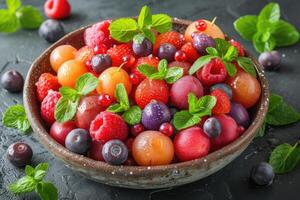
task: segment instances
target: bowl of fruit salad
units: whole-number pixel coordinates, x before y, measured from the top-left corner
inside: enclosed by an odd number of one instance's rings
[[[103,21],[74,31],[51,46],[34,61],[27,76],[24,91],[24,101],[26,112],[35,135],[42,144],[56,157],[64,162],[70,168],[88,178],[109,185],[140,189],[162,188],[186,184],[203,178],[221,169],[242,153],[252,140],[262,125],[268,108],[268,84],[261,66],[237,41],[227,38],[214,20],[210,21],[202,19],[193,22],[169,17],[164,14],[151,15],[149,7],[143,7],[138,18],[124,18]]]

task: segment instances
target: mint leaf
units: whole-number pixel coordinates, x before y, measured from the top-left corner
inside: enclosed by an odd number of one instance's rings
[[[20,23],[18,19],[15,14],[16,13],[12,13],[7,10],[2,10],[4,9],[0,10],[0,32],[8,33],[12,33],[15,32],[20,29]]]
[[[79,104],[80,97],[78,96],[73,100],[69,98],[62,96],[64,97],[61,97],[55,106],[55,113],[54,111],[55,118],[57,121],[62,123],[65,122],[69,121],[73,119],[77,111],[77,108]]]
[[[25,169],[25,173],[28,177],[29,176],[33,177],[35,172],[35,170],[32,166],[28,165],[26,165]]]
[[[171,30],[172,26],[172,21],[171,17],[165,14],[154,14],[156,15],[152,15],[152,23],[151,28],[152,28],[159,32],[159,33],[163,33]]]
[[[37,170],[35,173],[33,178],[37,181],[41,181],[45,176],[46,175],[46,171],[42,170]]]
[[[127,107],[125,107],[119,104],[120,103],[116,103],[111,105],[107,108],[107,111],[116,113],[123,112],[127,110]]]
[[[281,174],[289,172],[293,170],[299,162],[300,160],[300,149],[298,146],[297,148],[297,143],[293,146],[292,146],[289,144],[282,144],[276,147],[271,154],[269,161],[269,162],[272,166],[275,172],[276,173]]]
[[[30,131],[30,124],[27,118],[25,110],[23,106],[18,104],[10,107],[4,112],[2,120],[3,125],[7,127],[19,129],[20,130],[24,133],[26,133],[29,129]]]
[[[216,47],[217,51],[219,52],[219,56],[222,58],[224,57],[228,50],[231,45],[228,41],[227,41],[223,39],[217,38],[215,39]]]
[[[191,75],[198,71],[198,70],[211,61],[211,59],[216,58],[216,56],[208,55],[204,55],[206,56],[202,56],[195,61],[189,70],[189,74]]]
[[[264,52],[265,46],[264,42],[261,41],[261,33],[257,32],[253,37],[253,43],[254,47],[256,50],[256,51],[261,53]]]
[[[8,190],[13,193],[16,194],[21,194],[34,191],[35,188],[37,183],[36,182],[33,178],[29,176],[25,176],[25,177],[20,178],[17,182],[13,183],[8,186]]]
[[[173,123],[175,128],[178,130],[190,127],[195,125],[199,123],[201,119],[201,117],[197,115],[190,114],[189,111],[180,111],[175,113]]]
[[[164,78],[167,83],[170,84],[171,84],[175,82],[183,76],[183,68],[179,67],[172,67],[168,69]]]
[[[134,125],[140,122],[141,120],[142,115],[142,111],[140,107],[138,106],[132,106],[129,110],[125,111],[122,116],[123,118],[128,124],[133,125]]]
[[[212,56],[219,56],[217,49],[216,49],[213,47],[207,47],[206,50],[207,53]]]
[[[197,102],[197,109],[198,107],[197,115],[201,117],[204,116],[211,115],[212,110],[213,108],[216,104],[216,98],[214,96],[206,95],[207,96],[202,96]]]
[[[235,19],[234,26],[235,30],[245,39],[248,40],[252,40],[252,39],[254,35],[257,31],[256,24],[257,26],[258,17],[254,15],[247,15],[241,17],[236,20]]]
[[[75,91],[75,89],[63,86],[63,87],[60,88],[59,91],[61,95],[61,96],[69,98],[74,101],[78,96],[79,95],[77,91],[76,89]]]
[[[152,79],[163,80],[165,77],[167,73],[168,67],[167,69],[168,64],[166,59],[163,59],[159,62],[158,67],[158,72],[152,74],[147,78]]]
[[[115,96],[118,101],[119,103],[120,101],[120,105],[124,107],[124,109],[128,110],[130,107],[129,101],[128,97],[127,92],[123,83],[118,83],[120,84],[117,84],[115,91]]]
[[[22,28],[27,29],[35,29],[39,27],[43,21],[43,18],[40,12],[37,8],[30,6],[23,6],[16,12],[16,16],[17,16],[20,22]]]
[[[145,64],[141,64],[143,65],[139,65],[137,69],[138,69],[138,71],[147,77],[148,77],[157,72],[157,69],[155,67]]]
[[[151,30],[147,29],[143,29],[142,31],[146,38],[150,40],[154,45],[155,42],[155,35]]]
[[[278,4],[276,3],[270,3],[268,4],[263,8],[259,14],[258,19],[259,20],[267,20],[273,23],[274,22],[278,21],[280,17],[280,8]]]
[[[38,183],[36,187],[36,191],[41,198],[43,200],[57,200],[58,198],[58,191],[57,189],[52,183],[48,182],[42,182]]]
[[[224,60],[226,62],[230,62],[236,59],[238,55],[238,51],[236,47],[232,46],[230,46],[227,51],[223,58],[221,59]]]
[[[87,95],[88,94],[94,90],[95,90],[98,85],[98,80],[95,76],[90,73],[87,73],[81,76],[80,76],[76,82],[76,86],[75,86],[79,94],[83,95]]]
[[[9,12],[14,13],[17,9],[21,7],[22,4],[20,0],[6,0],[6,2]]]
[[[262,34],[269,32],[269,34],[274,32],[275,30],[274,23],[269,22],[271,21],[265,20],[259,20],[257,23],[257,31]]]
[[[35,167],[35,171],[40,170],[42,170],[47,171],[49,167],[49,164],[47,163],[40,163]]]
[[[283,98],[279,95],[273,93],[273,94],[270,95],[269,101],[269,105],[268,112],[273,112],[277,107],[282,105],[283,103]]]
[[[239,66],[246,72],[250,74],[255,77],[257,77],[257,75],[256,71],[255,66],[251,58],[247,57],[238,57],[236,60]]]
[[[130,18],[121,18],[116,20],[115,20],[110,24],[109,28],[111,36],[118,41],[123,42],[128,42],[133,39],[133,38],[138,32],[138,27],[137,23],[134,19]]]
[[[138,17],[138,25],[140,29],[142,29],[146,26],[148,26],[152,24],[152,15],[149,7],[147,6],[143,6]]]
[[[272,35],[274,38],[276,42],[276,45],[280,47],[292,45],[299,41],[299,33],[295,27],[289,23],[285,21],[281,20],[280,19],[277,23],[276,21],[274,33]]]
[[[199,108],[197,106],[198,99],[196,95],[195,94],[191,92],[191,93],[188,94],[188,99],[189,111],[191,114],[195,114],[195,113],[199,112]]]
[[[228,75],[232,77],[235,76],[235,75],[237,71],[235,65],[231,63],[227,62],[223,62],[226,68]]]
[[[138,44],[142,44],[143,40],[144,42],[145,36],[141,34],[136,34],[138,35],[135,35],[133,39],[134,43]]]

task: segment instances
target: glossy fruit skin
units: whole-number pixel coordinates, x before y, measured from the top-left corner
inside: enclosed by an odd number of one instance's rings
[[[197,51],[198,53],[202,55],[206,55],[207,54],[206,49],[208,47],[216,47],[216,44],[213,38],[205,34],[201,33],[194,33],[192,37],[193,37],[192,43],[194,47]]]
[[[181,50],[180,50],[176,51],[176,52],[174,56],[175,61],[182,62],[187,60],[187,56],[186,53]]]
[[[151,55],[146,57],[141,57],[137,59],[136,63],[134,68],[132,68],[131,72],[140,76],[139,77],[143,78],[142,79],[143,81],[146,77],[143,74],[138,71],[137,67],[142,64],[146,64],[152,66],[156,68],[158,67],[159,60],[158,58]]]
[[[172,124],[167,122],[163,123],[160,125],[159,131],[165,135],[169,137],[173,135],[174,133],[174,128]]]
[[[95,119],[95,117],[102,111],[106,108],[100,105],[98,100],[98,96],[86,96],[81,99],[79,104],[77,110],[75,118],[76,123],[77,127],[87,130],[89,130],[91,121]]]
[[[127,160],[128,156],[128,150],[125,144],[120,140],[119,140],[113,139],[115,140],[111,140],[105,143],[102,150],[102,155],[104,159],[108,164],[115,165],[120,165],[124,163]]]
[[[61,19],[65,18],[69,16],[71,12],[71,7],[68,1],[66,0],[47,0],[44,6],[44,9],[46,16],[52,19]]]
[[[7,150],[7,157],[8,159],[14,166],[19,167],[23,167],[28,164],[30,164],[33,154],[33,152],[31,148],[28,144],[21,142],[17,142],[10,145]]]
[[[110,57],[106,54],[99,54],[94,56],[93,56],[91,60],[91,64],[93,71],[97,73],[98,74],[102,73],[106,68],[107,70],[107,68],[112,66],[112,62]]]
[[[258,101],[261,94],[261,88],[260,84],[256,78],[245,72],[241,70],[238,70],[236,76],[227,80],[226,83],[231,86],[233,93],[233,100],[234,102],[241,103],[245,108],[249,108],[256,104],[257,100]]]
[[[226,114],[230,112],[231,108],[231,103],[229,98],[226,93],[222,90],[221,89],[217,89],[213,91],[212,92],[210,95],[215,97],[216,99],[216,103],[212,110],[212,113],[215,114]]]
[[[60,123],[56,121],[56,122],[53,123],[50,129],[50,136],[59,143],[64,146],[65,144],[65,140],[70,131],[71,131],[76,128],[77,128],[75,122],[73,121],[66,122],[62,123]]]
[[[88,71],[84,63],[78,60],[68,60],[70,61],[66,61],[59,69],[57,74],[58,80],[59,83],[63,86],[71,87],[74,88],[77,80],[80,76],[88,72]]]
[[[139,135],[139,134],[145,130],[145,127],[140,123],[138,124],[136,124],[131,127],[131,135],[135,137]]]
[[[164,44],[168,43],[171,44],[178,50],[184,45],[185,41],[183,35],[178,32],[174,31],[171,31],[167,32],[160,34],[156,37],[155,43],[153,49],[153,54],[156,55],[157,55],[158,50],[161,45]]]
[[[230,99],[232,99],[232,95],[233,96],[231,87],[227,84],[223,83],[218,83],[213,85],[212,85],[210,89],[210,92],[212,92],[217,89],[220,89],[225,92]]]
[[[142,117],[141,122],[146,129],[151,130],[159,130],[161,124],[162,124],[165,122],[169,122],[171,119],[171,115],[168,107],[163,103],[154,100],[145,106],[145,107],[142,112]]]
[[[177,51],[175,46],[171,44],[167,43],[166,43],[164,44],[163,44],[159,47],[157,55],[160,59],[165,59],[169,62],[173,61],[174,59],[174,58],[176,51]]]
[[[215,138],[219,136],[221,134],[222,130],[222,128],[220,122],[215,117],[211,117],[209,118],[204,122],[203,126],[203,130],[206,134],[207,136],[211,138]]]
[[[77,52],[77,49],[70,45],[60,45],[53,50],[50,55],[50,63],[52,68],[56,73],[58,70],[64,62],[74,59]]]
[[[44,21],[39,28],[39,30],[38,32],[40,37],[44,38],[46,41],[51,43],[55,42],[65,35],[64,27],[63,27],[62,23],[56,20],[51,19],[47,19],[49,20]]]
[[[69,150],[75,153],[83,155],[86,155],[90,147],[91,143],[91,138],[89,134],[85,129],[77,128],[78,129],[73,129],[67,136],[65,142],[65,147]]]
[[[191,64],[187,62],[184,62],[174,61],[168,64],[170,65],[167,66],[172,67],[179,67],[183,68],[183,75],[186,76],[184,75],[189,75],[189,70],[191,66]]]
[[[181,51],[185,53],[187,57],[187,61],[191,63],[194,63],[200,56],[200,55],[195,48],[194,48],[192,43],[190,42],[185,43],[181,48]]]
[[[250,179],[253,184],[260,186],[265,186],[270,185],[272,184],[275,177],[275,174],[272,166],[269,164],[265,162],[262,162],[252,167]]]
[[[60,87],[60,85],[58,82],[58,81],[57,77],[49,73],[43,73],[39,78],[38,82],[35,84],[37,88],[36,91],[37,96],[39,101],[42,102],[45,97],[47,96],[48,92],[48,91],[52,90],[54,91],[58,91]]]
[[[131,73],[130,76],[130,80],[133,85],[138,85],[144,78],[138,73]]]
[[[92,48],[88,46],[84,46],[82,47],[76,52],[75,59],[78,60],[82,61],[85,65],[87,62],[91,62],[91,60],[94,55],[94,53],[93,48]]]
[[[221,133],[218,137],[215,138],[211,138],[211,150],[213,151],[219,149],[228,144],[232,142],[236,139],[237,139],[240,133],[238,126],[234,119],[227,115],[221,114],[222,115],[217,115],[213,116],[220,122],[222,128],[222,132]]]
[[[207,24],[205,20],[201,19],[200,19],[196,21],[195,26],[198,31],[205,31],[207,28]]]
[[[101,142],[96,140],[92,140],[88,154],[88,157],[92,158],[94,160],[100,161],[104,161],[104,159],[102,153],[103,145],[105,145]]]
[[[243,128],[248,128],[248,127],[250,124],[250,117],[247,110],[245,108],[242,104],[232,102],[231,105],[231,110],[229,114],[237,123],[239,125],[245,127]]]
[[[127,72],[121,68],[115,67],[110,67],[103,71],[99,77],[99,83],[97,88],[97,92],[100,94],[107,94],[111,97],[114,97],[115,89],[117,84],[122,83],[123,83],[127,92],[127,94],[130,94],[132,87],[132,85],[130,81],[129,76]]]
[[[228,41],[230,42],[229,43],[233,46],[237,48],[238,52],[238,56],[242,56],[241,57],[245,56],[245,51],[242,45],[238,42],[232,39]]]
[[[105,94],[101,94],[98,99],[98,104],[104,108],[106,108],[110,106],[113,102],[113,100],[109,95]]]
[[[166,165],[171,163],[173,159],[174,155],[174,149],[173,144],[171,139],[163,134],[157,131],[146,131],[141,133],[134,139],[134,140],[132,148],[132,154],[135,160],[138,164],[139,165],[143,166],[147,166]]]
[[[107,53],[111,58],[112,62],[112,66],[114,66],[118,67],[122,65],[124,69],[130,69],[133,65],[135,61],[135,59],[133,51],[131,45],[131,43],[124,43],[126,44],[122,44],[116,45],[111,48],[107,51]]]
[[[205,134],[201,128],[197,127],[192,127],[187,129],[186,129],[177,133],[174,139],[174,145],[176,158],[180,161],[187,161],[203,157],[207,155],[209,151],[210,147],[210,141],[206,134]]]
[[[153,49],[153,46],[150,40],[146,38],[144,38],[142,42],[140,44],[135,42],[136,41],[133,41],[132,46],[133,51],[135,55],[135,56],[139,57],[143,57],[147,56],[151,54]]]
[[[203,87],[200,81],[196,78],[192,76],[184,76],[178,80],[171,86],[170,95],[172,103],[178,108],[181,109],[187,109],[188,107],[188,94],[191,92],[195,94],[198,98],[202,96],[203,96]]]
[[[138,86],[135,93],[135,100],[138,106],[142,108],[143,109],[147,104],[151,102],[151,100],[155,100],[161,102],[165,104],[167,104],[169,97],[169,90],[168,86],[164,81],[160,80],[154,80],[144,79]]]
[[[23,76],[17,71],[15,70],[9,70],[2,74],[1,79],[1,83],[2,87],[8,91],[13,93],[22,91],[23,90],[24,80]]]
[[[44,99],[41,104],[41,116],[47,125],[52,125],[55,121],[54,114],[55,110],[55,106],[56,104],[59,100],[61,96],[59,92],[50,90],[47,95]]]
[[[267,52],[261,53],[258,60],[261,65],[267,70],[276,70],[280,67],[281,57],[280,53],[277,51],[270,51],[272,52]]]

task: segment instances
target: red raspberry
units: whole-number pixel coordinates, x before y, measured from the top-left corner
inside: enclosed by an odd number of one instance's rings
[[[45,121],[47,125],[52,125],[55,121],[54,115],[55,107],[56,104],[59,100],[61,96],[59,92],[50,90],[48,93],[48,94],[44,99],[41,104],[41,115],[44,120]]]
[[[238,51],[238,55],[243,57],[244,55],[245,57],[245,51],[241,44],[238,42],[232,39],[229,41],[232,46],[236,47]]]
[[[117,66],[115,67],[121,66],[124,62],[124,67],[128,69],[129,68],[135,63],[135,59],[133,55],[133,51],[131,47],[132,45],[129,43],[125,43],[127,44],[123,44],[117,45],[111,48],[107,51],[107,53],[111,58],[112,62],[112,66]]]
[[[97,46],[105,45],[108,48],[112,47],[113,43],[114,45],[114,40],[110,37],[108,28],[110,23],[111,23],[111,20],[105,20],[107,21],[100,22],[96,24],[95,24],[89,28],[86,29],[84,33],[84,40],[86,45],[91,47],[93,48]]]
[[[69,16],[71,11],[71,7],[68,1],[66,0],[47,0],[44,6],[44,9],[46,16],[52,19],[60,19],[65,18]]]
[[[142,80],[146,78],[144,75],[137,70],[137,67],[142,64],[146,64],[157,68],[158,67],[159,59],[156,57],[150,56],[146,56],[148,57],[142,57],[138,58],[134,68],[132,69],[132,73],[136,74],[140,76]]]
[[[60,83],[59,85],[57,77],[49,73],[43,73],[39,78],[38,82],[35,84],[37,88],[36,93],[37,91],[37,96],[39,101],[42,102],[43,100],[47,95],[49,90],[59,91],[58,90],[60,87]]]
[[[212,113],[215,114],[225,114],[230,112],[231,108],[231,104],[230,100],[228,96],[224,91],[220,89],[215,89],[217,90],[212,90],[214,91],[210,94],[213,96],[217,98],[216,104],[212,110]]]
[[[155,43],[153,47],[153,52],[156,56],[158,48],[163,44],[168,43],[174,45],[178,51],[181,48],[185,41],[184,36],[178,32],[174,31],[170,31],[161,34],[157,36]]]
[[[224,63],[219,59],[212,59],[209,63],[205,65],[202,69],[198,70],[196,74],[198,79],[202,82],[201,83],[205,85],[205,86],[209,86],[212,85],[216,83],[224,82],[227,76],[227,72]]]
[[[181,51],[185,53],[187,57],[187,61],[191,63],[194,63],[196,59],[197,60],[200,56],[200,55],[197,51],[193,46],[192,43],[188,42],[186,43],[181,47]]]
[[[127,139],[128,133],[128,127],[122,117],[114,113],[104,111],[99,114],[96,117],[91,123],[90,128],[90,134],[93,139],[100,141],[104,143],[110,140],[114,139],[118,139],[124,141]]]

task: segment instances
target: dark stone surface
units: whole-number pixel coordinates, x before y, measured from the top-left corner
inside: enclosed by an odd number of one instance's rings
[[[248,178],[251,167],[258,162],[267,160],[275,141],[294,143],[300,139],[299,124],[273,129],[263,138],[254,140],[244,153],[221,171],[205,179],[182,187],[148,191],[115,188],[93,182],[82,177],[72,172],[45,150],[32,135],[24,136],[15,130],[6,128],[0,123],[0,199],[6,200],[25,199],[38,199],[37,195],[31,194],[18,197],[11,194],[6,190],[7,185],[24,175],[24,170],[13,167],[7,160],[5,153],[8,146],[15,141],[27,141],[32,147],[34,152],[33,165],[42,162],[49,162],[50,166],[46,179],[55,183],[59,190],[59,199],[76,200],[100,199],[105,200],[111,199],[118,200],[152,199],[156,200],[165,199],[198,199],[207,200],[211,199],[218,200],[231,199],[235,200],[245,199],[278,200],[299,198],[300,172],[300,167],[288,174],[277,176],[273,185],[266,188],[253,188],[248,182]],[[200,18],[212,19],[216,15],[218,16],[217,23],[227,34],[241,41],[241,39],[233,29],[232,23],[238,16],[246,14],[256,14],[269,1],[257,0],[204,0],[200,1],[190,0],[179,1],[175,0],[162,1],[156,0],[139,1],[125,0],[71,0],[73,13],[71,18],[63,21],[67,32],[83,26],[106,18],[136,15],[144,3],[150,5],[154,13],[167,13],[171,16],[194,20]],[[0,34],[0,74],[9,69],[17,69],[25,76],[31,63],[49,44],[39,37],[37,31],[19,31],[18,33],[7,35]],[[299,57],[300,43],[292,47],[279,49],[283,56],[280,72],[267,72],[272,91],[276,92],[284,96],[286,100],[298,110],[300,110],[300,97],[299,82],[300,76]],[[282,16],[300,30],[299,12],[300,4],[298,0],[280,0]],[[0,87],[0,98],[2,102],[0,108],[1,114],[8,106],[18,103],[22,103],[22,94],[9,94]],[[31,4],[37,6],[42,10],[44,1],[24,0],[24,4]],[[243,45],[248,49],[254,52],[251,42],[242,41]],[[4,0],[0,0],[0,7],[4,7]]]

